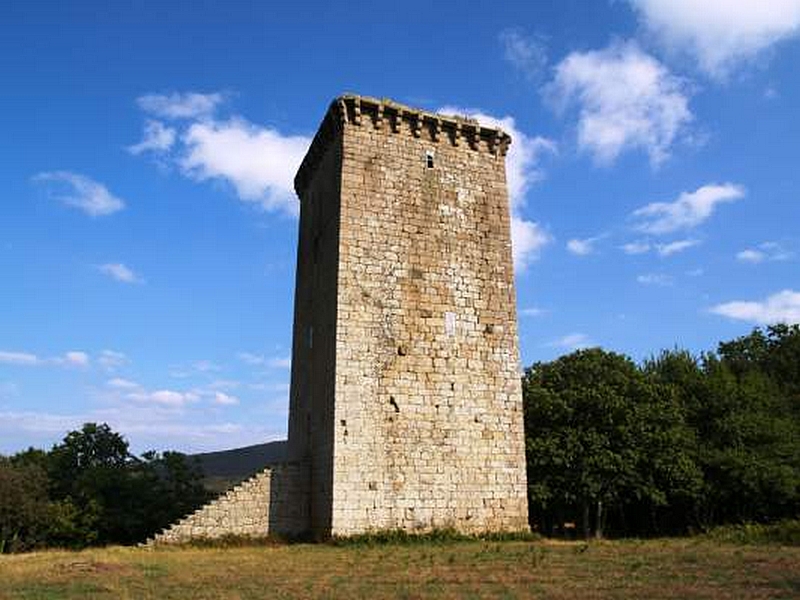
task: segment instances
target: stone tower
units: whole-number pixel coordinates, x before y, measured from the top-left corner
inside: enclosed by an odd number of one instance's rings
[[[344,535],[379,529],[425,530],[448,527],[467,532],[523,529],[528,527],[523,423],[505,160],[510,137],[501,130],[484,127],[473,120],[429,113],[384,100],[346,94],[332,103],[294,180],[301,205],[295,302],[289,429],[289,461],[307,466],[311,530],[319,535]]]

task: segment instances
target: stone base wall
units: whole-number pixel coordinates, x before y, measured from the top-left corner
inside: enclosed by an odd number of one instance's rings
[[[307,465],[303,463],[277,463],[269,466],[255,475],[148,540],[148,544],[178,544],[197,539],[212,539],[232,535],[256,537],[265,537],[271,535],[298,536],[309,530],[308,499],[308,478]]]

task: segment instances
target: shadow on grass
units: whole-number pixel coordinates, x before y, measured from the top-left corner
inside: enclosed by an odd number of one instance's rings
[[[465,534],[452,529],[437,529],[430,531],[417,533],[400,530],[379,531],[349,536],[335,536],[324,539],[317,539],[310,535],[290,536],[255,536],[227,535],[215,538],[197,538],[184,543],[157,547],[196,548],[272,547],[312,543],[338,547],[358,547],[388,545],[431,545],[466,542],[538,541],[544,539],[541,535],[525,531],[513,532],[499,532],[483,534]]]

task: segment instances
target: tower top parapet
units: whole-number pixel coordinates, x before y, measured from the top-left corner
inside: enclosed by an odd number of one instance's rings
[[[353,94],[343,94],[332,101],[294,179],[295,191],[301,198],[329,145],[346,125],[360,126],[371,126],[376,129],[385,131],[389,134],[409,135],[418,138],[423,138],[435,143],[448,143],[454,146],[465,145],[475,151],[485,151],[498,156],[504,157],[511,142],[511,136],[500,128],[484,126],[475,119],[464,116],[446,115],[411,107],[386,98],[381,99]]]

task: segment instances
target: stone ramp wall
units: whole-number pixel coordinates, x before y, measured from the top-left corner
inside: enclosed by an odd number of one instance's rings
[[[183,543],[198,539],[213,539],[229,535],[259,537],[274,535],[297,536],[304,534],[309,529],[307,467],[305,463],[273,463],[258,473],[164,530],[146,542],[150,545]]]

